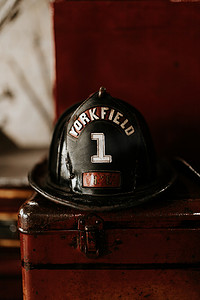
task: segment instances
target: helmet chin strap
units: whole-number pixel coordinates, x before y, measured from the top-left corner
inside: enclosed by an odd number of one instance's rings
[[[183,171],[192,177],[198,180],[200,180],[200,173],[195,169],[184,159],[180,157],[175,157],[173,160],[176,167],[182,171]]]

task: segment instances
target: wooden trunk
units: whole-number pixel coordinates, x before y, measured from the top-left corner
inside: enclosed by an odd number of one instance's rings
[[[199,279],[200,273],[200,217],[199,210],[200,204],[199,187],[185,177],[180,176],[173,188],[163,196],[138,207],[131,209],[112,212],[94,213],[84,212],[53,203],[37,194],[25,203],[21,208],[19,214],[19,227],[21,239],[21,248],[24,300],[43,299],[138,299],[142,298],[155,299],[199,299],[200,295]]]

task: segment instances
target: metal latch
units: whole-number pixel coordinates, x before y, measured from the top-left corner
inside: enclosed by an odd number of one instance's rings
[[[80,233],[78,239],[78,246],[80,250],[80,251],[84,252],[87,257],[90,258],[95,258],[99,257],[102,253],[104,248],[104,237],[103,224],[103,220],[99,217],[93,214],[91,214],[86,216],[79,219],[78,222],[78,230],[80,230]]]

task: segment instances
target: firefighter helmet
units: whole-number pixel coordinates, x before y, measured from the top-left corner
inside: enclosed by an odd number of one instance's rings
[[[44,162],[36,166],[29,175],[29,180],[32,187],[37,191],[49,199],[69,206],[85,210],[108,210],[133,206],[143,202],[159,194],[168,188],[174,180],[173,172],[168,164],[158,161],[157,160],[151,137],[146,123],[142,115],[133,107],[129,104],[121,100],[111,97],[104,88],[100,88],[99,92],[92,94],[89,98],[65,111],[56,124],[51,144],[48,162]]]

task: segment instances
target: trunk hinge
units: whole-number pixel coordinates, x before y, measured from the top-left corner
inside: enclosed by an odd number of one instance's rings
[[[104,237],[103,224],[103,220],[99,217],[95,215],[88,215],[84,217],[81,217],[78,221],[78,229],[80,232],[78,239],[78,248],[89,258],[96,258],[100,256],[103,252],[104,246]]]

